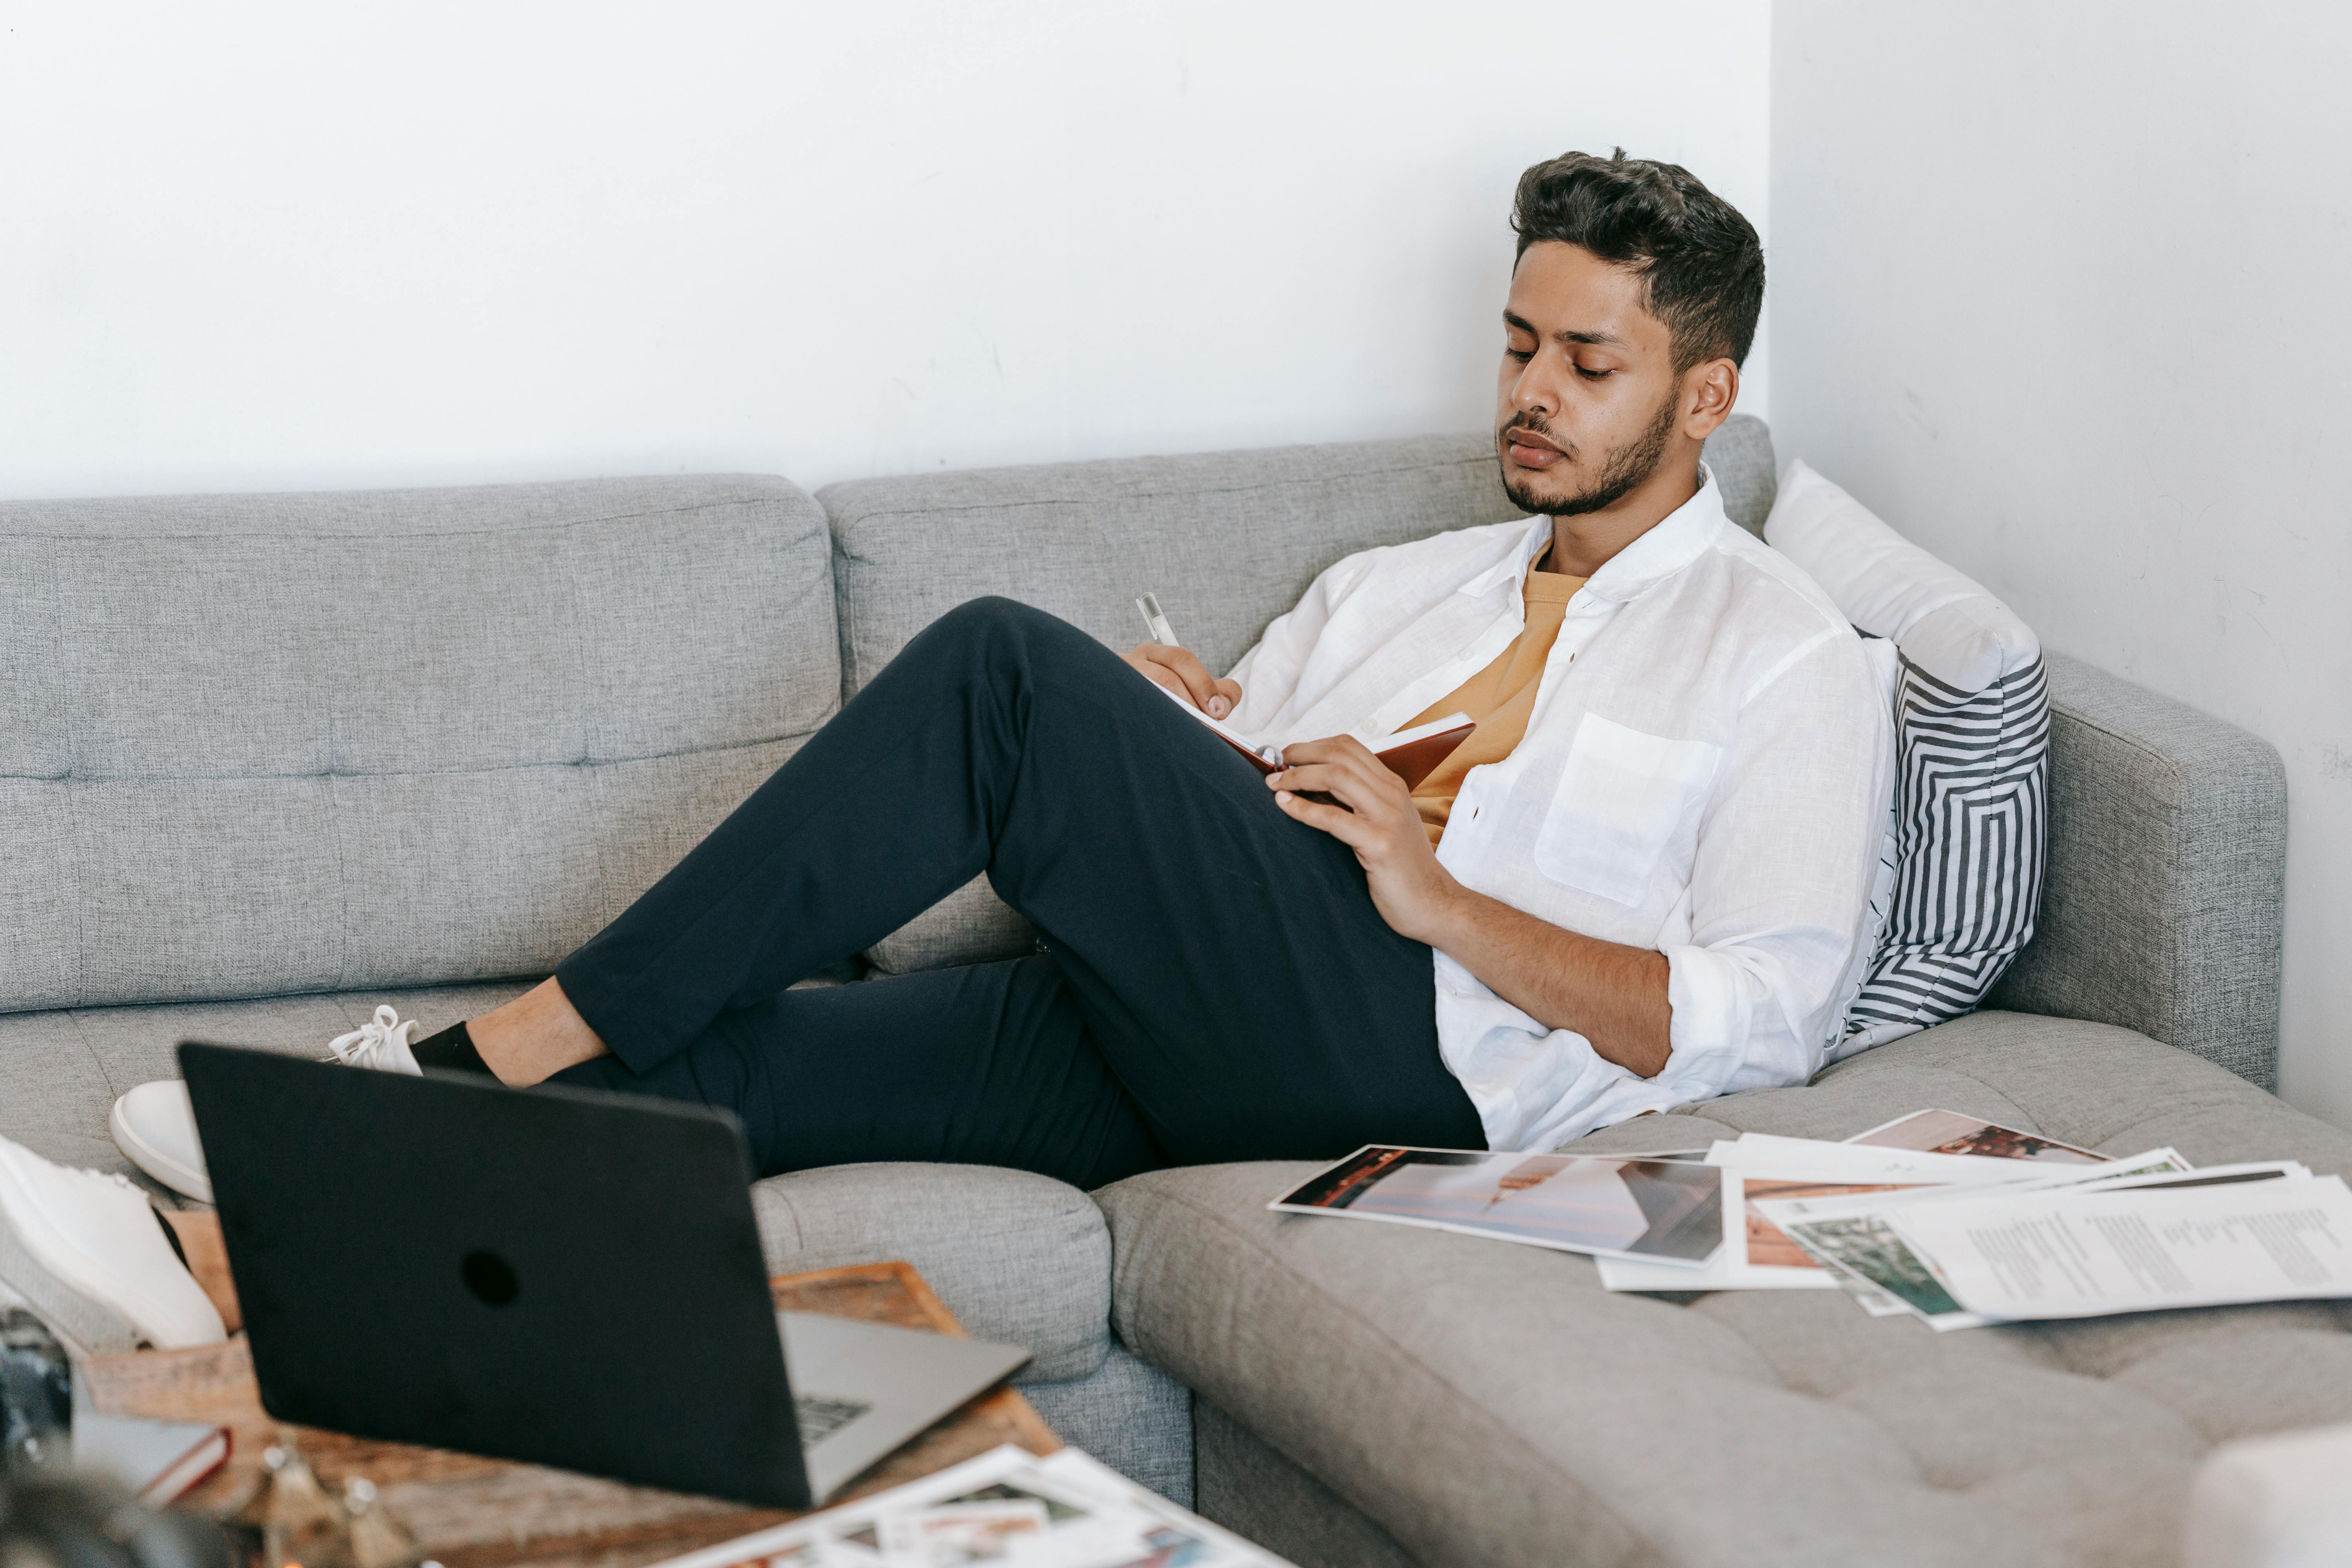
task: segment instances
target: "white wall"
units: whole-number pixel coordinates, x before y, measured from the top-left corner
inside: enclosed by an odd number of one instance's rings
[[[0,495],[456,482],[688,468],[779,471],[809,485],[881,471],[1483,427],[1488,416],[1509,250],[1507,200],[1523,165],[1571,146],[1682,160],[1765,226],[1767,0],[1694,0],[1670,14],[1600,0],[1565,0],[1529,18],[1386,0],[811,4],[120,5],[0,3]]]
[[[1875,0],[1778,0],[1773,39],[1774,405],[1782,457],[1803,456],[1913,537],[1988,583],[2056,647],[2234,721],[2273,742],[2286,759],[2291,805],[2283,1094],[2303,1109],[2352,1127],[2352,105],[2341,76],[2352,50],[2352,9],[2335,3],[2255,5],[2194,0],[2162,6],[2032,3],[1889,6]]]

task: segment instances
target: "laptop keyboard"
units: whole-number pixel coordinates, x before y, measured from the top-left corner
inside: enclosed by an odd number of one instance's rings
[[[803,1394],[795,1395],[795,1415],[803,1447],[813,1447],[873,1408],[872,1404]]]

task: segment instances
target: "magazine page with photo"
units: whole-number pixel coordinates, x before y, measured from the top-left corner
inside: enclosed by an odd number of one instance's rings
[[[2095,1164],[2106,1162],[2107,1156],[1944,1109],[1912,1112],[1845,1140],[1850,1144],[1913,1150],[1921,1152],[2036,1161],[2052,1163]]]
[[[1370,1145],[1318,1173],[1267,1206],[1278,1212],[1384,1220],[1586,1254],[1704,1262],[1722,1246],[1720,1175],[1706,1166],[1666,1159],[1517,1153]]]

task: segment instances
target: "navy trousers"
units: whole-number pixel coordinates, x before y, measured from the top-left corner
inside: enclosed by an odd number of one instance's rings
[[[919,1160],[1017,1166],[1087,1187],[1167,1164],[1283,1157],[1336,1158],[1368,1142],[1483,1148],[1480,1120],[1437,1052],[1430,950],[1386,926],[1347,847],[1282,815],[1257,773],[1100,644],[1052,616],[999,598],[968,603],[927,629],[668,875],[556,970],[565,994],[614,1053],[557,1075],[556,1082],[700,1101],[738,1114],[763,1173],[856,1161]],[[1044,933],[1034,956],[833,987],[786,988],[868,946],[984,869],[996,891]]]

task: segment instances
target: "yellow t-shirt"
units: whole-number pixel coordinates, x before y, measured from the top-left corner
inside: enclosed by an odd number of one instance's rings
[[[1527,574],[1524,588],[1526,616],[1522,633],[1489,664],[1399,729],[1409,729],[1459,711],[1476,721],[1473,733],[1412,791],[1412,797],[1433,847],[1441,839],[1462,782],[1469,769],[1506,758],[1524,737],[1545,665],[1561,625],[1568,603],[1587,580],[1538,569],[1549,550],[1549,544]]]

